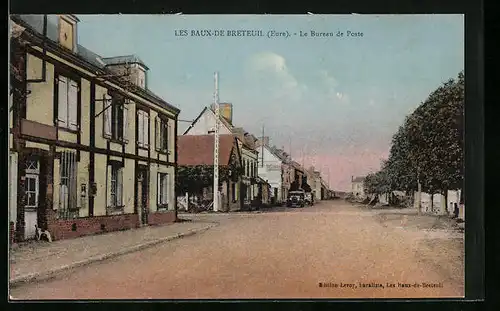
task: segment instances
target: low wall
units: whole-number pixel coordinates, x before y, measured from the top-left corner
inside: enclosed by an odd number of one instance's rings
[[[67,220],[57,219],[51,219],[48,223],[48,229],[53,240],[67,239],[100,233],[124,230],[139,227],[139,219],[137,214],[123,214],[121,215],[99,216],[71,219]]]
[[[148,224],[151,225],[158,225],[168,223],[172,223],[176,221],[176,215],[175,211],[170,210],[168,211],[164,211],[152,212],[148,213]]]

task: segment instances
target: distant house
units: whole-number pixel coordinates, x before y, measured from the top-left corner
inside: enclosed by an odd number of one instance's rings
[[[213,168],[214,160],[214,135],[184,135],[178,137],[178,165],[180,170],[184,167],[193,167],[208,166]],[[234,135],[223,134],[219,136],[219,167],[222,168],[226,167],[239,169],[243,168],[240,154],[238,141]],[[241,176],[233,180],[224,180],[220,176],[219,183],[222,198],[221,205],[221,209],[228,211],[241,209],[241,200],[238,200],[237,188],[241,180]],[[209,200],[213,200],[213,184],[207,183],[203,190],[203,198]],[[236,174],[236,172],[231,172],[231,174]]]
[[[237,138],[242,162],[243,171],[242,182],[236,185],[236,198],[246,204],[250,204],[252,200],[256,199],[259,195],[258,190],[257,174],[258,152],[255,148],[255,143],[257,139],[252,135],[240,127],[233,126],[233,105],[230,103],[219,103],[220,118],[219,135],[233,135]],[[210,107],[205,107],[186,130],[183,135],[185,136],[192,135],[200,135],[215,134],[216,117],[215,108],[212,104]]]
[[[271,204],[279,204],[285,201],[286,197],[282,187],[283,183],[283,158],[277,153],[275,148],[269,146],[269,137],[265,137],[257,141],[257,145],[259,146],[259,155],[258,176],[267,181],[271,186]]]
[[[359,176],[361,177],[351,177],[351,193],[356,197],[363,198],[365,197],[365,193],[363,184],[365,177],[363,176]]]

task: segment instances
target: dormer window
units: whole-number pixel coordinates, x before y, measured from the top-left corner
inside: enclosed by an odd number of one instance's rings
[[[77,38],[76,33],[77,21],[76,17],[69,15],[59,15],[59,41],[60,45],[69,50],[76,52],[76,46]]]

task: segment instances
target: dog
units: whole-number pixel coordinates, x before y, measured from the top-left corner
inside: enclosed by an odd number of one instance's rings
[[[47,230],[43,230],[36,225],[35,224],[36,234],[36,238],[38,241],[43,240],[50,242],[52,242],[52,240],[50,232]]]

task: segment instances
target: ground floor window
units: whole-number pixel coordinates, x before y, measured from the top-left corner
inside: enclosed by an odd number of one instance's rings
[[[77,196],[77,165],[76,152],[69,151],[65,151],[60,154],[60,188],[59,197],[59,218],[68,219],[78,217]]]
[[[158,210],[162,210],[168,209],[169,195],[169,191],[168,174],[164,173],[158,173],[158,190],[157,194],[158,200],[157,205],[158,203]]]
[[[123,206],[123,168],[118,166],[119,165],[111,165],[111,179],[110,181],[111,185],[111,189],[110,193],[111,197],[111,207],[119,207]]]

